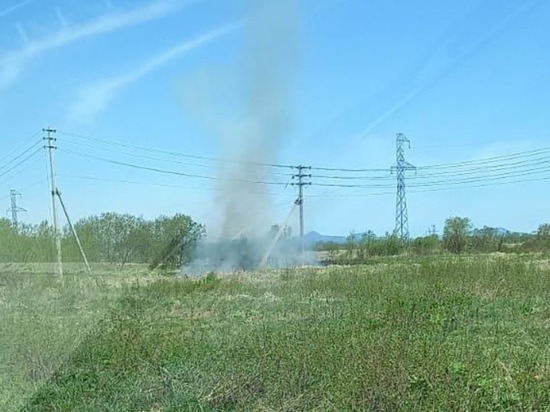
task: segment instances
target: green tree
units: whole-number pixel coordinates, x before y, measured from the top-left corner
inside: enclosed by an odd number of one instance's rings
[[[144,263],[152,263],[166,267],[177,267],[189,261],[197,243],[204,234],[204,227],[192,220],[189,216],[178,214],[172,217],[161,216],[153,222],[128,214],[104,213],[99,216],[92,216],[82,219],[75,223],[75,229],[78,234],[89,261],[96,262],[107,262],[115,264],[122,268],[129,262]],[[0,261],[9,262],[31,261],[36,262],[51,261],[55,258],[54,229],[45,220],[38,225],[22,224],[15,228],[8,219],[0,219]],[[62,235],[63,257],[65,261],[80,261],[81,256],[71,231],[66,226]]]
[[[18,250],[13,256],[13,260],[17,261],[34,262],[41,262],[52,261],[55,249],[53,241],[54,237],[53,227],[46,221],[43,221],[38,224],[19,224],[16,231],[16,235],[13,240],[16,245]]]
[[[472,249],[479,252],[490,252],[501,251],[504,239],[504,235],[500,233],[498,229],[485,226],[481,229],[475,229],[471,238],[472,244]]]
[[[424,256],[436,253],[440,251],[441,245],[440,238],[436,235],[429,235],[431,236],[419,237],[413,240],[411,244],[411,251],[415,254]]]
[[[550,224],[546,223],[539,225],[536,235],[536,242],[539,249],[547,250],[550,249]]]
[[[7,262],[13,261],[17,250],[16,245],[17,235],[16,231],[10,220],[4,218],[0,218],[0,261]]]
[[[542,240],[542,239],[547,240],[545,239],[550,239],[550,224],[546,223],[539,225],[537,232],[537,237]]]
[[[468,242],[472,227],[472,223],[469,218],[455,217],[451,217],[446,220],[444,228],[443,238],[443,242],[445,249],[452,253],[459,254],[464,252],[468,246]]]
[[[405,250],[406,242],[401,239],[397,234],[393,233],[386,233],[385,237],[380,239],[379,244],[379,254],[382,256],[395,256],[401,254]]]
[[[81,220],[74,225],[90,261],[104,261],[116,264],[121,268],[129,262],[148,263],[155,267],[161,265],[165,267],[175,267],[189,261],[196,242],[204,235],[204,227],[194,221],[188,216],[179,213],[172,217],[162,216],[153,221],[149,221],[129,214],[104,213],[99,216],[92,216]],[[67,237],[67,244],[74,249],[74,243]],[[77,248],[72,253],[78,257]]]
[[[156,219],[150,226],[150,237],[153,241],[149,250],[151,251],[150,266],[152,268],[160,267],[167,268],[175,268],[180,267],[191,260],[197,244],[205,233],[205,228],[200,224],[193,221],[191,217],[183,214],[177,214],[172,217],[162,216]]]
[[[346,241],[344,245],[345,251],[345,255],[347,262],[348,263],[352,263],[355,258],[356,258],[357,241],[357,236],[355,232],[351,231],[349,235],[347,236]]]
[[[141,243],[145,241],[150,241],[148,236],[143,234],[143,228],[146,224],[143,218],[134,216],[129,214],[110,213],[104,213],[99,216],[92,216],[81,220],[75,224],[75,229],[79,235],[84,249],[90,256],[90,260],[97,260],[106,261],[117,265],[121,268],[130,261],[139,262],[144,262],[142,251],[148,248]]]
[[[372,248],[377,240],[377,236],[372,230],[368,230],[362,234],[359,246],[359,250],[360,258],[364,260],[365,259],[372,255]]]

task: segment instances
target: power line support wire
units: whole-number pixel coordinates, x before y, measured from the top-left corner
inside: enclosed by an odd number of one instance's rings
[[[46,128],[42,130],[48,135],[43,139],[48,143],[44,146],[47,150],[48,148],[50,172],[51,193],[52,207],[52,213],[54,228],[54,236],[57,255],[57,270],[60,277],[63,277],[62,257],[61,240],[61,236],[55,198],[57,193],[57,189],[55,177],[55,171],[53,154],[53,150],[58,148],[53,144],[58,140],[51,135],[56,134],[56,130],[51,128]]]
[[[75,239],[77,244],[88,274],[92,272],[88,261],[76,231],[71,221],[65,205],[61,196],[61,194],[57,189],[56,193],[70,228]]]
[[[412,165],[405,160],[405,148],[406,144],[410,149],[410,140],[402,133],[398,133],[396,140],[396,166],[391,169],[396,172],[397,180],[396,213],[395,234],[403,240],[408,241],[410,237],[408,222],[408,214],[406,198],[406,172],[410,170],[416,170],[416,167]]]

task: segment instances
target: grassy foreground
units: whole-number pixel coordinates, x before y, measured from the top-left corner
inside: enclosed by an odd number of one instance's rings
[[[31,411],[233,411],[456,410],[550,410],[550,269],[547,263],[495,257],[481,257],[472,259],[400,260],[350,268],[336,267],[246,274],[220,278],[212,275],[198,280],[156,279],[113,282],[83,278],[66,279],[64,287],[29,277],[24,285],[13,279],[1,288],[0,315],[9,332],[1,337],[3,363],[13,354],[19,364],[0,369],[0,386],[17,381],[18,388],[0,389],[0,409]]]

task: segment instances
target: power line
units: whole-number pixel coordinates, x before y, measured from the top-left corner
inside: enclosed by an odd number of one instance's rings
[[[121,166],[147,171],[164,174],[174,175],[178,176],[203,179],[215,181],[232,181],[252,184],[275,185],[279,185],[284,186],[285,184],[280,182],[248,180],[242,179],[228,179],[205,175],[194,174],[145,166],[105,158],[86,154],[67,149],[59,149],[60,151],[78,156]]]
[[[410,178],[413,182],[410,186],[420,186],[436,184],[456,183],[495,179],[510,176],[520,176],[526,173],[543,172],[547,171],[550,164],[550,156],[544,156],[537,154],[536,156],[526,160],[516,161],[498,164],[477,166],[467,169],[466,168],[452,171],[447,171],[431,173],[424,173],[421,171]],[[378,181],[382,182],[387,181],[387,183],[363,184],[354,183],[352,184],[342,184],[334,182],[321,182],[316,184],[321,186],[334,187],[361,188],[386,187],[390,186],[390,176],[343,176],[313,175],[313,177],[332,180],[338,179],[355,180]]]
[[[202,186],[198,188],[180,185],[161,183],[139,181],[133,180],[129,180],[108,178],[104,178],[92,176],[78,175],[66,174],[60,173],[62,174],[57,174],[58,177],[62,177],[93,181],[115,183],[119,183],[135,185],[147,185],[160,187],[181,189],[202,190],[216,191],[217,189],[214,187],[206,187]],[[254,194],[269,196],[281,196],[294,197],[295,195],[288,193],[264,192],[251,192]]]
[[[432,189],[418,190],[409,190],[408,193],[415,193],[413,194],[436,192],[452,190],[480,188],[494,186],[500,186],[512,184],[525,183],[531,182],[546,181],[550,181],[550,176],[546,176],[538,178],[523,179],[500,182],[491,182],[480,184],[462,186],[454,185],[456,186],[441,187]],[[384,196],[395,195],[395,191],[390,191],[386,192],[372,192],[350,193],[339,194],[337,198],[365,197],[378,196]],[[313,194],[308,197],[319,197],[320,195]],[[333,197],[323,195],[324,198],[335,198]],[[430,187],[429,185],[421,187]]]
[[[6,175],[12,171],[17,169],[19,167],[24,164],[35,156],[39,153],[40,153],[42,148],[38,147],[30,154],[11,167],[1,173],[0,172],[0,177],[2,177]],[[28,150],[24,152],[28,154]],[[19,159],[22,156],[18,156]]]
[[[393,176],[390,174],[382,176],[343,176],[327,175],[323,175],[313,174],[311,178],[322,179],[345,180],[383,180],[392,179],[393,181]]]
[[[14,148],[6,155],[1,158],[0,159],[0,163],[2,163],[8,159],[13,157],[15,153],[20,152],[21,148],[26,147],[32,142],[36,140],[37,140],[37,136],[41,133],[38,131],[34,133],[20,145]],[[37,141],[40,142],[40,140]]]
[[[83,143],[76,143],[71,141],[67,141],[69,147],[80,149],[84,146],[96,151],[105,152],[112,154],[121,155],[141,159],[152,160],[158,162],[175,164],[187,167],[196,167],[210,169],[214,166],[202,163],[192,163],[171,158],[147,155],[148,154],[141,154],[130,152],[127,150],[99,147],[85,142]],[[291,177],[293,173],[287,173],[268,170],[262,171],[267,174],[281,176],[286,176]]]
[[[417,167],[419,175],[410,178],[420,178],[427,175],[419,174],[425,170],[427,171],[435,169],[459,169],[472,170],[476,169],[481,170],[485,170],[494,163],[509,161],[523,158],[536,157],[538,160],[542,156],[550,155],[550,148],[541,148],[537,149],[505,155],[459,162],[435,164]],[[348,168],[338,168],[312,167],[312,170],[341,172],[350,173],[383,172],[389,173],[391,169],[375,168],[354,169]],[[315,177],[331,179],[382,179],[387,177],[381,176],[362,176],[356,177],[354,176],[314,175]],[[492,166],[498,168],[507,166],[520,165],[531,161],[528,159],[515,162]],[[433,175],[442,174],[447,174],[456,173],[456,171],[448,171],[434,172]]]
[[[20,191],[25,191],[29,189],[33,188],[39,185],[41,185],[49,181],[47,180],[49,179],[42,179],[40,180],[25,186],[19,188]],[[7,196],[0,197],[0,201],[3,200],[10,198],[10,195],[5,195]]]
[[[492,173],[509,170],[518,170],[535,165],[547,164],[550,163],[550,157],[544,158],[535,158],[521,162],[505,163],[493,166],[489,165],[466,169],[462,169],[444,172],[426,173],[421,172],[416,176],[410,177],[417,180],[435,177],[441,177],[450,176],[454,177],[459,176],[463,176],[476,174],[489,175]]]
[[[115,141],[111,141],[94,137],[87,136],[80,134],[61,131],[61,134],[78,138],[108,145],[116,146],[149,152],[153,152],[163,154],[174,156],[217,162],[253,165],[267,167],[291,169],[293,166],[289,165],[272,163],[254,162],[244,161],[224,158],[190,154],[180,152],[157,149]]]
[[[150,153],[157,153],[165,155],[176,156],[208,161],[232,163],[237,164],[248,164],[267,167],[291,168],[294,166],[283,164],[266,163],[256,162],[247,162],[236,160],[183,153],[174,151],[155,149],[131,144],[91,137],[76,133],[64,132],[59,132],[62,134],[93,142],[116,147],[129,148]],[[500,162],[517,158],[550,153],[550,148],[540,148],[538,149],[515,153],[510,155],[496,156],[488,158],[450,163],[429,165],[417,167],[419,171],[434,169],[438,169],[459,168],[472,166],[483,167],[490,163]],[[313,166],[311,170],[350,173],[381,172],[390,173],[391,169],[387,168],[347,168],[317,167]],[[160,158],[147,155],[115,150],[115,152],[131,156],[144,158],[161,161],[166,161],[188,166],[205,167],[210,167],[203,164],[179,162],[172,159]],[[360,177],[346,176],[342,176],[314,175],[315,177],[329,179],[336,179],[359,180],[362,178],[367,179],[379,179],[390,178],[390,176],[364,176]],[[423,178],[424,175],[420,175],[410,178]],[[290,173],[283,173],[280,175],[291,176]],[[96,148],[98,147],[89,145],[88,147]],[[102,150],[114,150],[112,149],[99,149]],[[450,172],[439,172],[442,173],[452,173]],[[273,174],[276,172],[268,172]]]
[[[550,167],[538,167],[522,170],[510,171],[493,175],[477,176],[461,179],[457,179],[435,180],[426,182],[414,183],[415,182],[408,184],[408,187],[428,187],[444,185],[459,185],[468,183],[485,182],[497,181],[499,180],[549,172],[550,171]],[[316,186],[324,187],[367,189],[391,188],[394,186],[390,184],[349,184],[327,183],[312,183]]]
[[[341,168],[316,167],[311,167],[311,170],[326,171],[348,172],[353,173],[375,172],[385,172],[390,173],[392,169],[388,168],[377,168],[363,169]]]
[[[21,168],[19,171],[15,172],[10,172],[8,177],[7,175],[3,180],[0,181],[0,185],[3,186],[7,185],[7,183],[12,181],[17,178],[27,173],[28,173],[29,170],[33,170],[33,166],[37,164],[42,162],[42,160],[38,157],[33,157],[34,160],[25,163],[25,167]]]
[[[81,153],[67,149],[60,149],[61,151],[88,158],[118,165],[159,173],[211,180],[234,181],[245,183],[276,185],[286,185],[282,182],[264,181],[254,181],[239,179],[227,179],[206,175],[201,175],[151,167],[104,158],[87,154]],[[516,177],[548,171],[548,167],[538,167],[540,168],[519,169],[497,173],[488,174],[461,179],[443,179],[417,183],[415,182],[411,183],[409,187],[423,187],[436,185],[459,184],[485,181],[498,180],[509,177]],[[349,188],[362,188],[366,189],[373,188],[388,188],[393,187],[389,184],[346,184],[332,183],[314,182],[313,185],[324,187]],[[545,165],[550,163],[550,160],[533,163],[536,165],[540,164]],[[432,175],[427,175],[423,178],[438,176],[436,173]],[[469,173],[457,173],[453,176],[465,175]],[[502,166],[495,170],[504,169]],[[338,176],[331,176],[327,178],[334,178]],[[416,180],[416,176],[410,178]],[[384,179],[386,177],[379,177]]]
[[[434,164],[425,166],[418,167],[419,170],[426,169],[453,168],[471,165],[485,165],[489,163],[493,163],[501,161],[519,158],[523,157],[527,157],[541,153],[548,154],[550,153],[550,147],[546,147],[527,151],[518,152],[507,155],[502,155],[479,159],[476,159],[451,163]]]
[[[524,176],[542,173],[550,171],[550,166],[540,167],[527,169],[523,170],[511,171],[488,176],[481,176],[458,179],[452,179],[431,181],[418,184],[413,183],[409,186],[414,187],[420,187],[453,184],[455,185],[465,183],[472,183],[484,181],[491,181]]]
[[[457,176],[481,173],[488,174],[498,171],[508,169],[518,169],[522,167],[550,163],[550,153],[544,151],[538,150],[530,153],[521,153],[505,156],[466,162],[441,165],[423,166],[418,167],[418,173],[409,179],[418,180],[442,176]],[[351,176],[331,175],[313,174],[314,178],[338,180],[393,180],[392,175],[380,176]],[[524,160],[512,161],[513,160],[527,155],[532,156]],[[450,169],[451,167],[455,170],[446,170],[430,172],[431,168],[438,169]],[[502,162],[499,164],[492,164],[498,161]],[[506,160],[509,163],[501,163]],[[352,169],[358,172],[359,169]]]
[[[431,173],[425,174],[419,173],[408,178],[414,181],[431,180],[438,178],[443,178],[448,177],[451,182],[454,178],[462,176],[477,175],[477,177],[484,177],[489,178],[494,176],[498,176],[497,172],[523,171],[528,166],[544,165],[550,163],[550,158],[546,161],[534,162],[526,162],[521,165],[513,167],[506,165],[502,165],[492,168],[482,168],[451,173]],[[387,182],[389,186],[395,179],[393,175],[377,176],[339,176],[317,175],[311,175],[315,179],[321,179],[321,183],[318,185],[331,186],[356,187],[367,187],[370,185],[364,184],[341,184],[334,182],[322,182],[325,180],[342,180],[365,181]],[[424,183],[430,184],[429,181]],[[476,176],[470,177],[475,178]]]
[[[550,178],[544,174],[550,172],[550,146],[536,149],[503,155],[457,162],[419,166],[417,175],[408,177],[407,187],[414,190],[409,193],[419,193],[434,192],[459,188],[466,189],[546,180]],[[246,162],[156,149],[65,133],[65,135],[79,136],[80,143],[68,140],[69,149],[58,149],[68,154],[125,167],[161,174],[214,181],[231,181],[250,184],[286,186],[283,182],[266,179],[253,180],[219,177],[209,173],[195,173],[150,166],[142,162],[146,160],[171,163],[187,167],[200,167],[208,169],[214,167],[208,162],[218,162],[237,165],[245,164],[266,168],[263,172],[269,175],[302,177],[301,182],[305,184],[304,166],[292,166],[280,164],[255,162]],[[318,173],[306,175],[314,180],[307,185],[340,189],[363,189],[363,193],[343,193],[340,197],[395,195],[395,191],[374,192],[370,189],[393,189],[391,168],[352,168],[306,167]],[[0,176],[6,176],[27,163],[41,150],[38,141],[31,145],[24,146],[24,150],[15,154],[8,162],[0,167],[3,171]],[[399,218],[399,199],[404,197],[404,178],[401,192],[398,172],[397,202],[396,207],[396,227],[403,237],[407,234],[406,228],[397,222],[406,223],[406,214]],[[66,175],[64,176],[100,181],[114,181],[131,184],[151,184],[156,186],[190,188],[182,186],[110,179],[102,179],[98,177]],[[119,156],[129,156],[140,160],[133,163],[97,155],[93,152],[104,152]],[[268,168],[289,168],[292,173],[270,170]],[[398,165],[393,169],[399,172],[399,147],[398,150]],[[303,206],[303,192],[299,196],[299,201]],[[81,149],[90,151],[72,150],[76,145]],[[180,158],[199,160],[194,162],[186,161]],[[303,209],[300,216],[303,228]],[[268,195],[280,195],[276,193],[260,193]],[[314,194],[310,197],[328,197]],[[11,175],[8,180],[20,174]],[[216,189],[207,187],[208,191]]]
[[[36,141],[34,144],[27,148],[22,152],[12,158],[1,166],[0,165],[0,170],[5,168],[8,167],[21,158],[35,148],[41,143],[40,141]]]

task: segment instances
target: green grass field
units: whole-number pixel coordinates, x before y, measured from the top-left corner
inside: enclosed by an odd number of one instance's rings
[[[511,410],[550,411],[550,264],[534,257],[487,256],[471,258],[381,259],[370,265],[274,271],[220,277],[212,275],[194,280],[164,278],[136,270],[126,275],[66,276],[63,284],[50,276],[0,272],[0,348],[0,411],[344,411]]]

